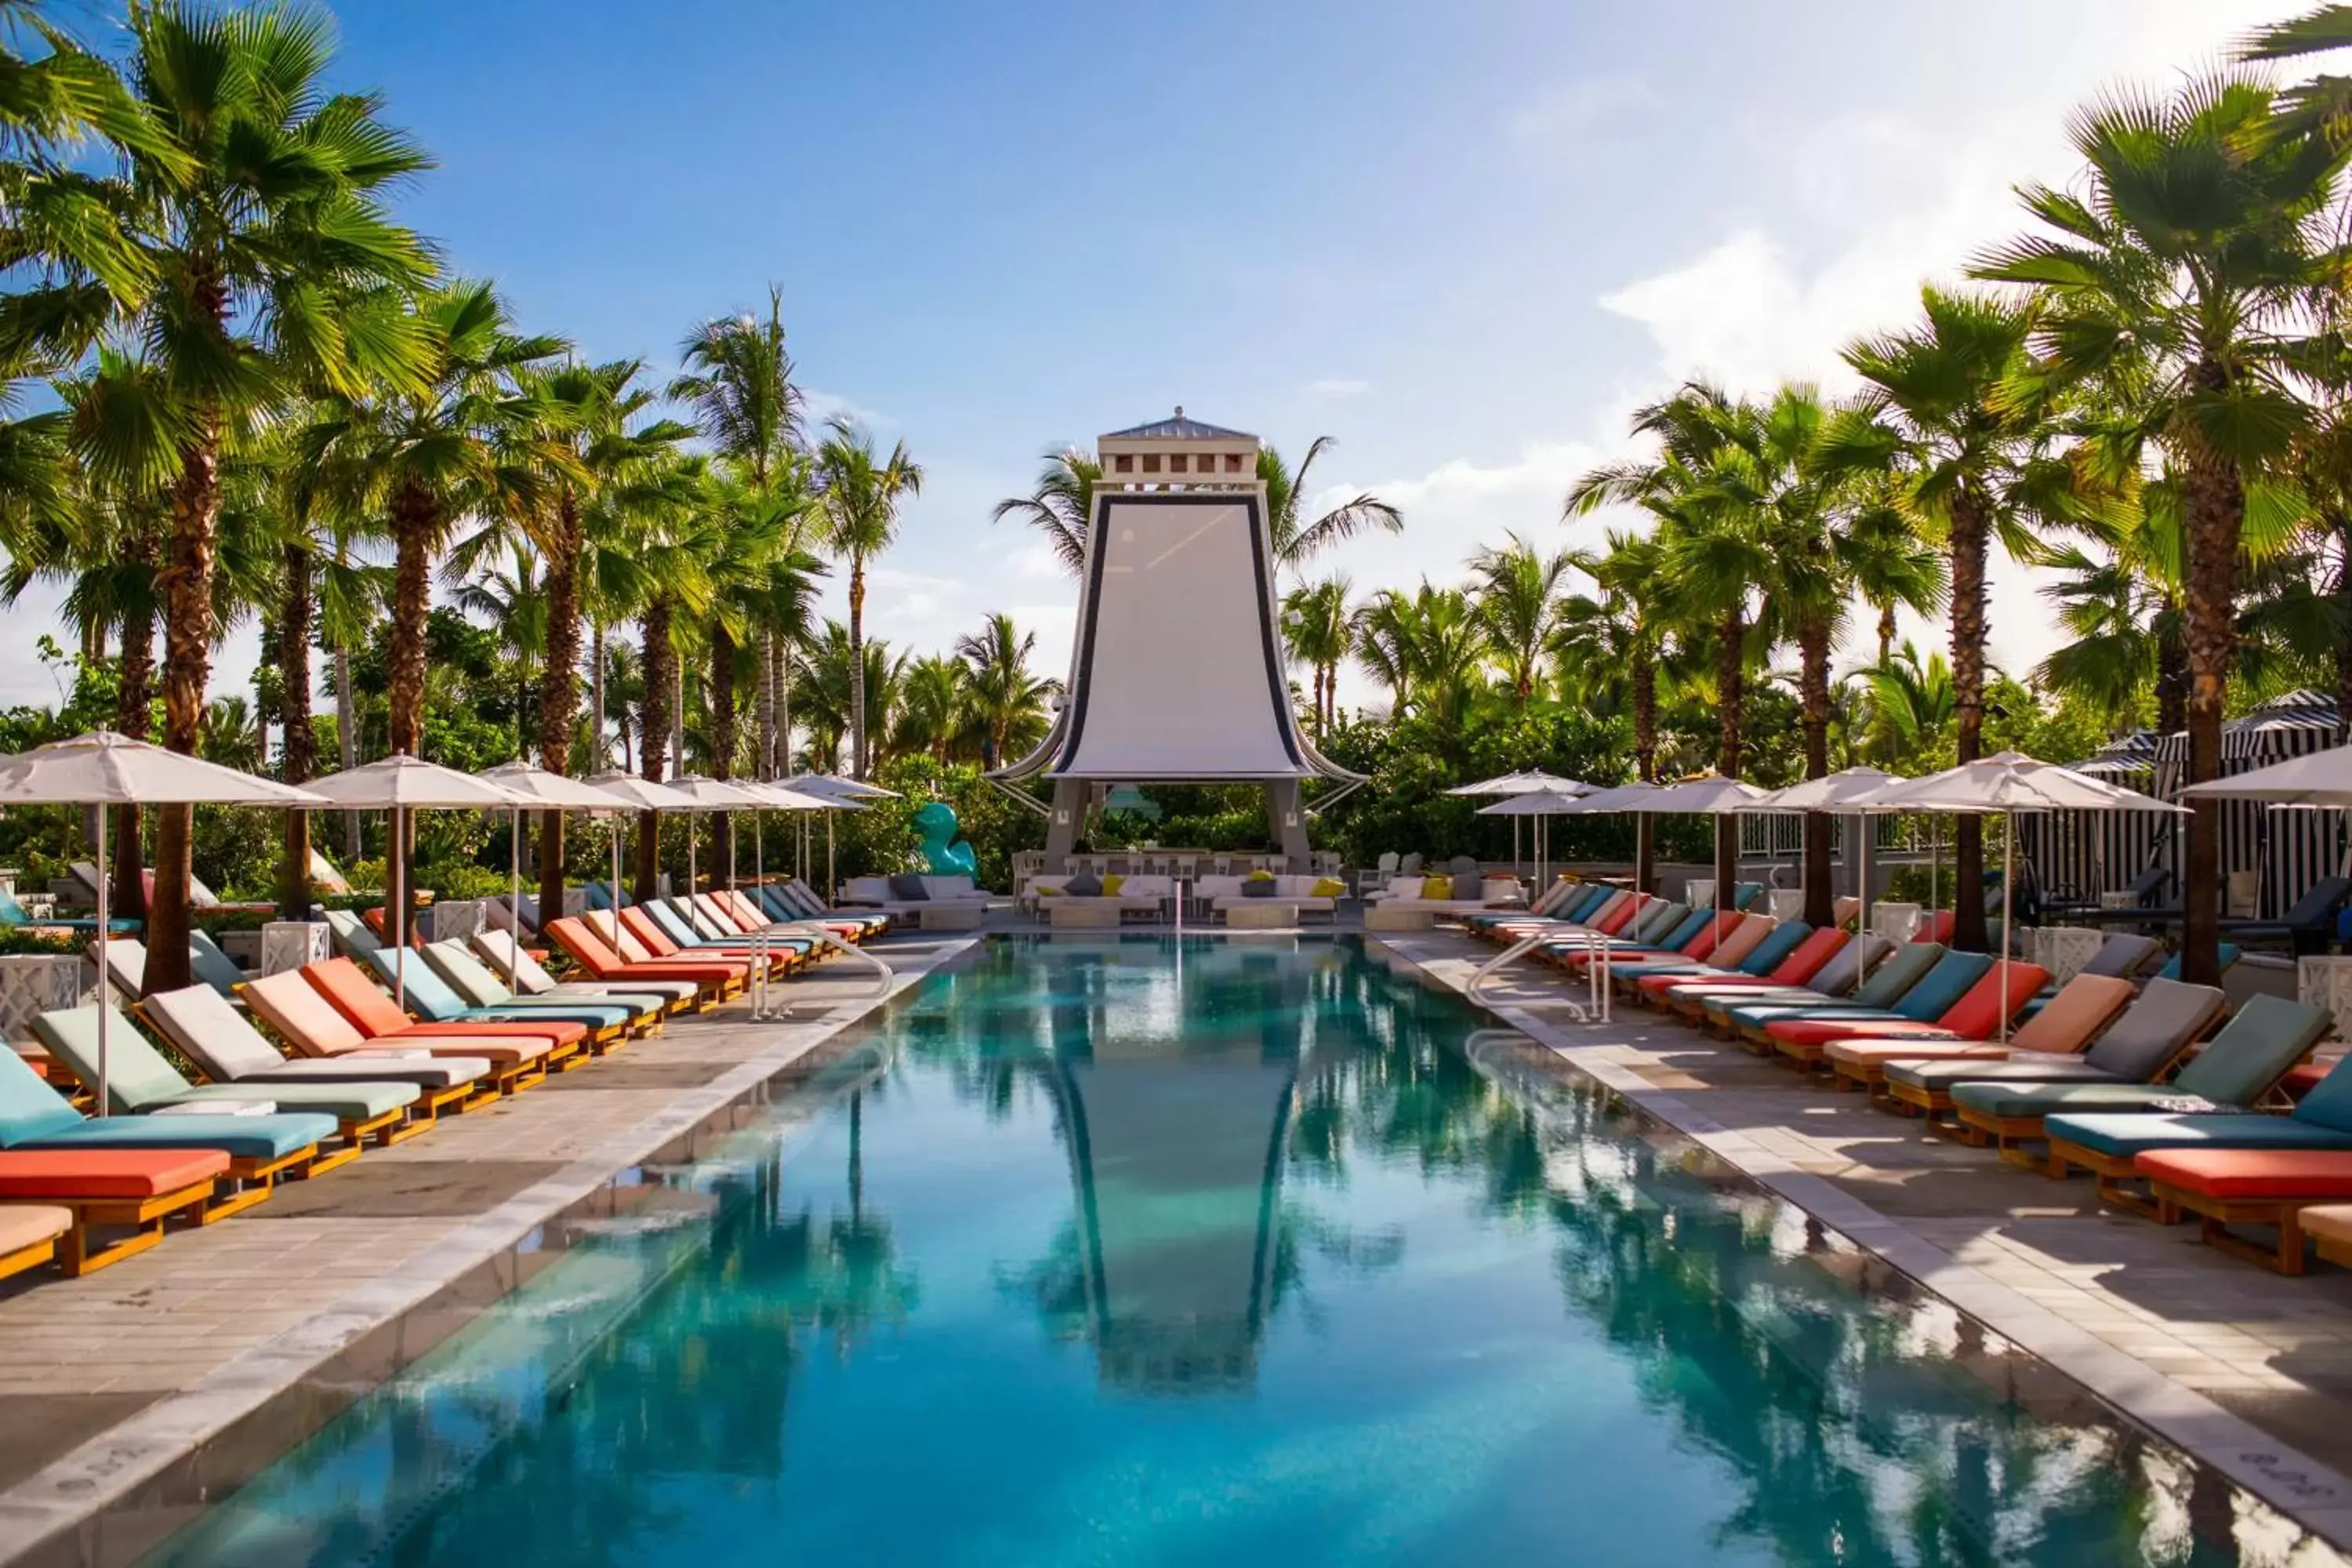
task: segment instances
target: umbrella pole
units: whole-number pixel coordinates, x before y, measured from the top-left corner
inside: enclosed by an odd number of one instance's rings
[[[622,891],[620,887],[622,818],[617,813],[611,816],[612,832],[611,837],[612,880],[610,886],[610,907],[614,916],[614,952],[618,952],[618,912],[621,907]]]
[[[402,808],[395,805],[392,812],[393,846],[392,849],[394,909],[397,919],[386,923],[395,942],[395,981],[396,1003],[405,1013],[404,968],[408,921],[402,867],[404,841]]]
[[[2011,920],[2012,916],[2013,854],[2016,816],[2013,810],[2005,815],[2002,927],[1998,958],[2001,977],[2000,995],[2001,1019],[1999,1038],[2004,1045],[2009,1037],[2009,958],[2012,944]]]
[[[835,813],[829,809],[826,814],[827,828],[827,884],[825,900],[828,904],[834,902],[837,889],[835,862]]]
[[[1874,819],[1864,815],[1850,819],[1862,826],[1858,857],[1861,882],[1861,911],[1857,930],[1857,940],[1866,937],[1871,928],[1871,910],[1873,896],[1871,858],[1874,837]]]
[[[102,1118],[109,1114],[110,1089],[110,1016],[112,1011],[109,997],[107,947],[110,932],[109,875],[107,862],[108,841],[111,824],[110,814],[101,807],[100,830],[95,849],[98,963],[98,1005],[99,1072],[96,1115]]]
[[[686,905],[690,910],[697,885],[697,854],[695,814],[689,810],[688,814],[688,862],[686,889]]]
[[[521,810],[518,805],[513,812],[510,834],[510,900],[509,908],[513,942],[508,959],[508,984],[510,994],[519,993],[519,964],[521,937],[520,885]]]

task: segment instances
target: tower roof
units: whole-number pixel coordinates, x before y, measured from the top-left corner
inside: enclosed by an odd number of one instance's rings
[[[1177,405],[1171,416],[1106,434],[1102,439],[1255,441],[1258,438],[1252,434],[1210,424],[1187,416],[1181,405]]]

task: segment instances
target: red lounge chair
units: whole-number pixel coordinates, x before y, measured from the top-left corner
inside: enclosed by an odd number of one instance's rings
[[[1952,910],[1933,911],[1921,921],[1917,929],[1909,940],[1913,942],[1949,944],[1956,924],[1956,912]]]
[[[145,1250],[162,1238],[165,1223],[173,1216],[205,1224],[219,1180],[229,1173],[232,1162],[226,1152],[197,1149],[94,1148],[84,1150],[0,1150],[0,1205],[33,1204],[65,1211],[69,1226],[46,1243],[68,1276],[79,1276]],[[89,1234],[92,1226],[118,1227],[131,1226],[131,1236],[94,1247]],[[16,1255],[0,1242],[0,1276],[14,1271],[7,1264]],[[16,1264],[28,1268],[47,1259],[47,1254]],[[13,1211],[0,1206],[1,1219]]]
[[[2137,1156],[2134,1173],[2148,1181],[2159,1219],[2169,1222],[2185,1213],[2200,1215],[2204,1239],[2210,1245],[2284,1275],[2301,1275],[2305,1264],[2301,1215],[2305,1209],[2352,1201],[2352,1151],[2312,1151],[2198,1148],[2153,1151]],[[2273,1247],[2262,1248],[2231,1233],[2237,1225],[2273,1226],[2279,1233]]]
[[[1842,1088],[1851,1085],[1875,1091],[1884,1087],[1886,1065],[1891,1061],[1968,1058],[2000,1061],[2014,1053],[2047,1056],[2082,1055],[2130,1002],[2135,993],[2131,982],[2118,977],[2077,974],[2003,1044],[1914,1032],[1838,1041],[1828,1046],[1825,1055]]]
[[[1808,1065],[1823,1059],[1829,1046],[1841,1040],[1895,1039],[1908,1036],[1928,1040],[1983,1040],[1991,1037],[2006,1020],[2016,1017],[2049,980],[2048,971],[2037,965],[2011,960],[1996,963],[1933,1023],[1918,1023],[1906,1019],[1818,1017],[1786,1019],[1768,1024],[1765,1032],[1780,1053]],[[2005,994],[2008,1004],[2005,1016],[2001,1003]]]
[[[563,917],[548,923],[546,933],[596,980],[626,980],[634,977],[693,980],[704,987],[705,994],[724,997],[740,994],[746,983],[748,966],[730,962],[681,962],[658,960],[640,963],[624,961],[608,943],[576,917]]]
[[[1663,975],[1639,978],[1635,984],[1644,994],[1681,1011],[1697,1012],[1697,992],[1718,993],[1725,987],[1801,985],[1807,984],[1849,939],[1847,933],[1832,927],[1814,930],[1771,971],[1763,976],[1745,974],[1735,969],[1706,976]],[[1676,998],[1677,991],[1686,986],[1695,988],[1693,996],[1686,1001]]]

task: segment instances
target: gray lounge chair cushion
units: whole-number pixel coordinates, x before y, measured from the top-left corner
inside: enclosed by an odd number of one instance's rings
[[[2157,951],[2159,944],[2156,939],[2143,934],[2120,932],[2108,935],[2080,973],[2106,977],[2128,977],[2137,973]]]
[[[2177,1092],[2227,1104],[2251,1104],[2270,1089],[2326,1034],[2332,1016],[2325,1007],[2267,994],[2248,997],[2229,1023],[2179,1075],[2173,1086]]]
[[[1419,851],[1403,855],[1397,865],[1397,874],[1406,876],[1421,874],[1423,865],[1423,857]]]
[[[2149,981],[2140,994],[2083,1058],[2086,1064],[2124,1081],[2146,1081],[2159,1072],[2210,1025],[2224,1005],[2224,995],[2216,988],[2157,978]]]
[[[899,873],[888,877],[888,886],[893,898],[904,901],[928,901],[929,895],[919,873]]]
[[[1888,1080],[1924,1089],[1948,1092],[1957,1084],[1979,1082],[2024,1084],[2072,1081],[2096,1082],[2126,1081],[2079,1057],[2026,1056],[1990,1061],[1959,1059],[1900,1061],[1888,1064],[1885,1072]]]
[[[1077,898],[1093,898],[1101,896],[1103,888],[1100,878],[1088,869],[1070,878],[1064,885],[1064,896]]]

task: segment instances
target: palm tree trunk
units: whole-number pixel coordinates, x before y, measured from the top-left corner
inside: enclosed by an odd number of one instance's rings
[[[757,695],[758,761],[754,775],[761,781],[777,778],[775,650],[775,635],[772,629],[762,629],[758,647],[759,680]]]
[[[863,556],[853,555],[848,592],[849,683],[850,708],[851,777],[861,780],[866,776],[866,673],[863,654],[863,609],[865,598],[865,577]]]
[[[2186,622],[2189,681],[2187,710],[2189,784],[2219,778],[2228,678],[2237,652],[2235,627],[2235,580],[2244,507],[2243,481],[2235,463],[2192,433],[2184,480],[2188,504]],[[2189,820],[2183,889],[2182,979],[2193,984],[2218,984],[2220,980],[2221,820],[2218,802],[2199,797]],[[2200,366],[2200,382],[2220,391],[2226,378],[2219,366]]]
[[[2335,692],[2338,714],[2337,734],[2339,746],[2352,740],[2352,515],[2340,509],[2331,509],[2326,520],[2339,555],[2333,587],[2337,620],[2334,655],[2335,671]]]
[[[591,773],[603,772],[607,765],[605,658],[604,628],[600,619],[593,624],[591,642],[592,731],[591,753]]]
[[[547,607],[546,644],[539,693],[538,742],[541,767],[553,773],[568,773],[578,705],[577,670],[580,659],[579,567],[585,541],[576,497],[567,487],[559,497],[551,548],[548,550],[543,585]],[[563,812],[549,811],[540,814],[537,851],[540,909],[548,919],[562,910],[565,889],[565,835]]]
[[[789,638],[780,636],[774,641],[773,655],[775,667],[777,777],[789,777],[794,771],[791,740],[792,733],[791,700],[792,649]]]
[[[711,747],[711,776],[723,782],[732,779],[737,749],[740,741],[737,709],[736,643],[725,626],[714,619],[709,635],[708,704],[709,708]],[[723,879],[733,866],[733,813],[712,812],[711,858],[714,879]]]
[[[1891,601],[1880,605],[1876,631],[1877,657],[1876,663],[1881,667],[1886,666],[1891,658],[1897,628],[1896,605]]]
[[[284,732],[282,782],[297,785],[311,779],[316,768],[316,748],[311,712],[313,679],[310,654],[316,598],[313,557],[307,542],[289,542],[284,549],[285,597],[280,617],[278,653],[281,722]],[[283,814],[283,839],[278,878],[278,906],[281,918],[291,921],[307,918],[310,904],[310,816],[305,810],[289,810]]]
[[[1829,773],[1831,626],[1826,622],[1813,621],[1799,626],[1801,722],[1807,779],[1822,778]],[[1832,924],[1834,903],[1830,861],[1832,819],[1826,813],[1808,812],[1802,817],[1804,920],[1822,930]]]
[[[1988,625],[1986,584],[1989,521],[1983,502],[1972,488],[1964,485],[1953,495],[1949,532],[1951,557],[1951,635],[1957,760],[1964,763],[1980,757]],[[1982,823],[1976,816],[1962,816],[1956,822],[1954,868],[1954,947],[1965,951],[1985,952],[1990,945],[1986,921]]]
[[[215,627],[212,595],[221,503],[218,415],[208,409],[200,413],[198,433],[183,450],[181,469],[173,491],[170,557],[156,578],[164,617],[164,745],[182,754],[194,754],[202,734]],[[184,988],[192,982],[189,949],[192,816],[188,805],[159,806],[155,847],[155,893],[148,912],[145,987],[149,994]],[[226,317],[226,292],[216,285],[198,285],[217,295],[216,319]]]
[[[1717,637],[1717,695],[1720,720],[1717,772],[1727,779],[1739,776],[1743,742],[1745,651],[1746,624],[1743,606],[1735,609],[1719,624]],[[1727,910],[1737,885],[1738,818],[1728,813],[1716,818],[1716,868],[1717,910]]]
[[[356,765],[357,752],[356,717],[349,651],[339,646],[333,656],[336,687],[339,767],[347,770]],[[356,810],[343,813],[346,862],[355,864],[363,855],[360,814]]]
[[[672,605],[667,595],[656,594],[648,603],[641,619],[646,694],[641,705],[642,776],[649,782],[660,782],[664,768],[665,750],[671,727],[676,658],[671,636]],[[658,814],[648,811],[639,816],[635,895],[640,901],[655,897],[659,869]]]
[[[1658,723],[1655,658],[1653,650],[1645,644],[1637,644],[1632,653],[1630,674],[1638,777],[1644,783],[1655,782]],[[1646,893],[1654,890],[1655,877],[1654,817],[1645,812],[1635,814],[1636,842],[1634,869],[1636,890]]]
[[[2158,726],[2162,734],[2170,735],[2184,731],[2188,724],[2189,676],[2186,643],[2180,637],[2160,635],[2158,640],[2156,689]],[[2176,605],[2170,612],[2177,624],[2179,616]]]
[[[421,757],[422,715],[426,672],[426,641],[430,603],[430,545],[438,523],[438,505],[431,494],[414,483],[404,486],[392,501],[392,521],[395,541],[394,595],[387,679],[389,746],[392,752]],[[387,856],[399,856],[402,906],[390,914],[393,940],[405,942],[415,906],[413,816],[408,826],[388,847]]]

